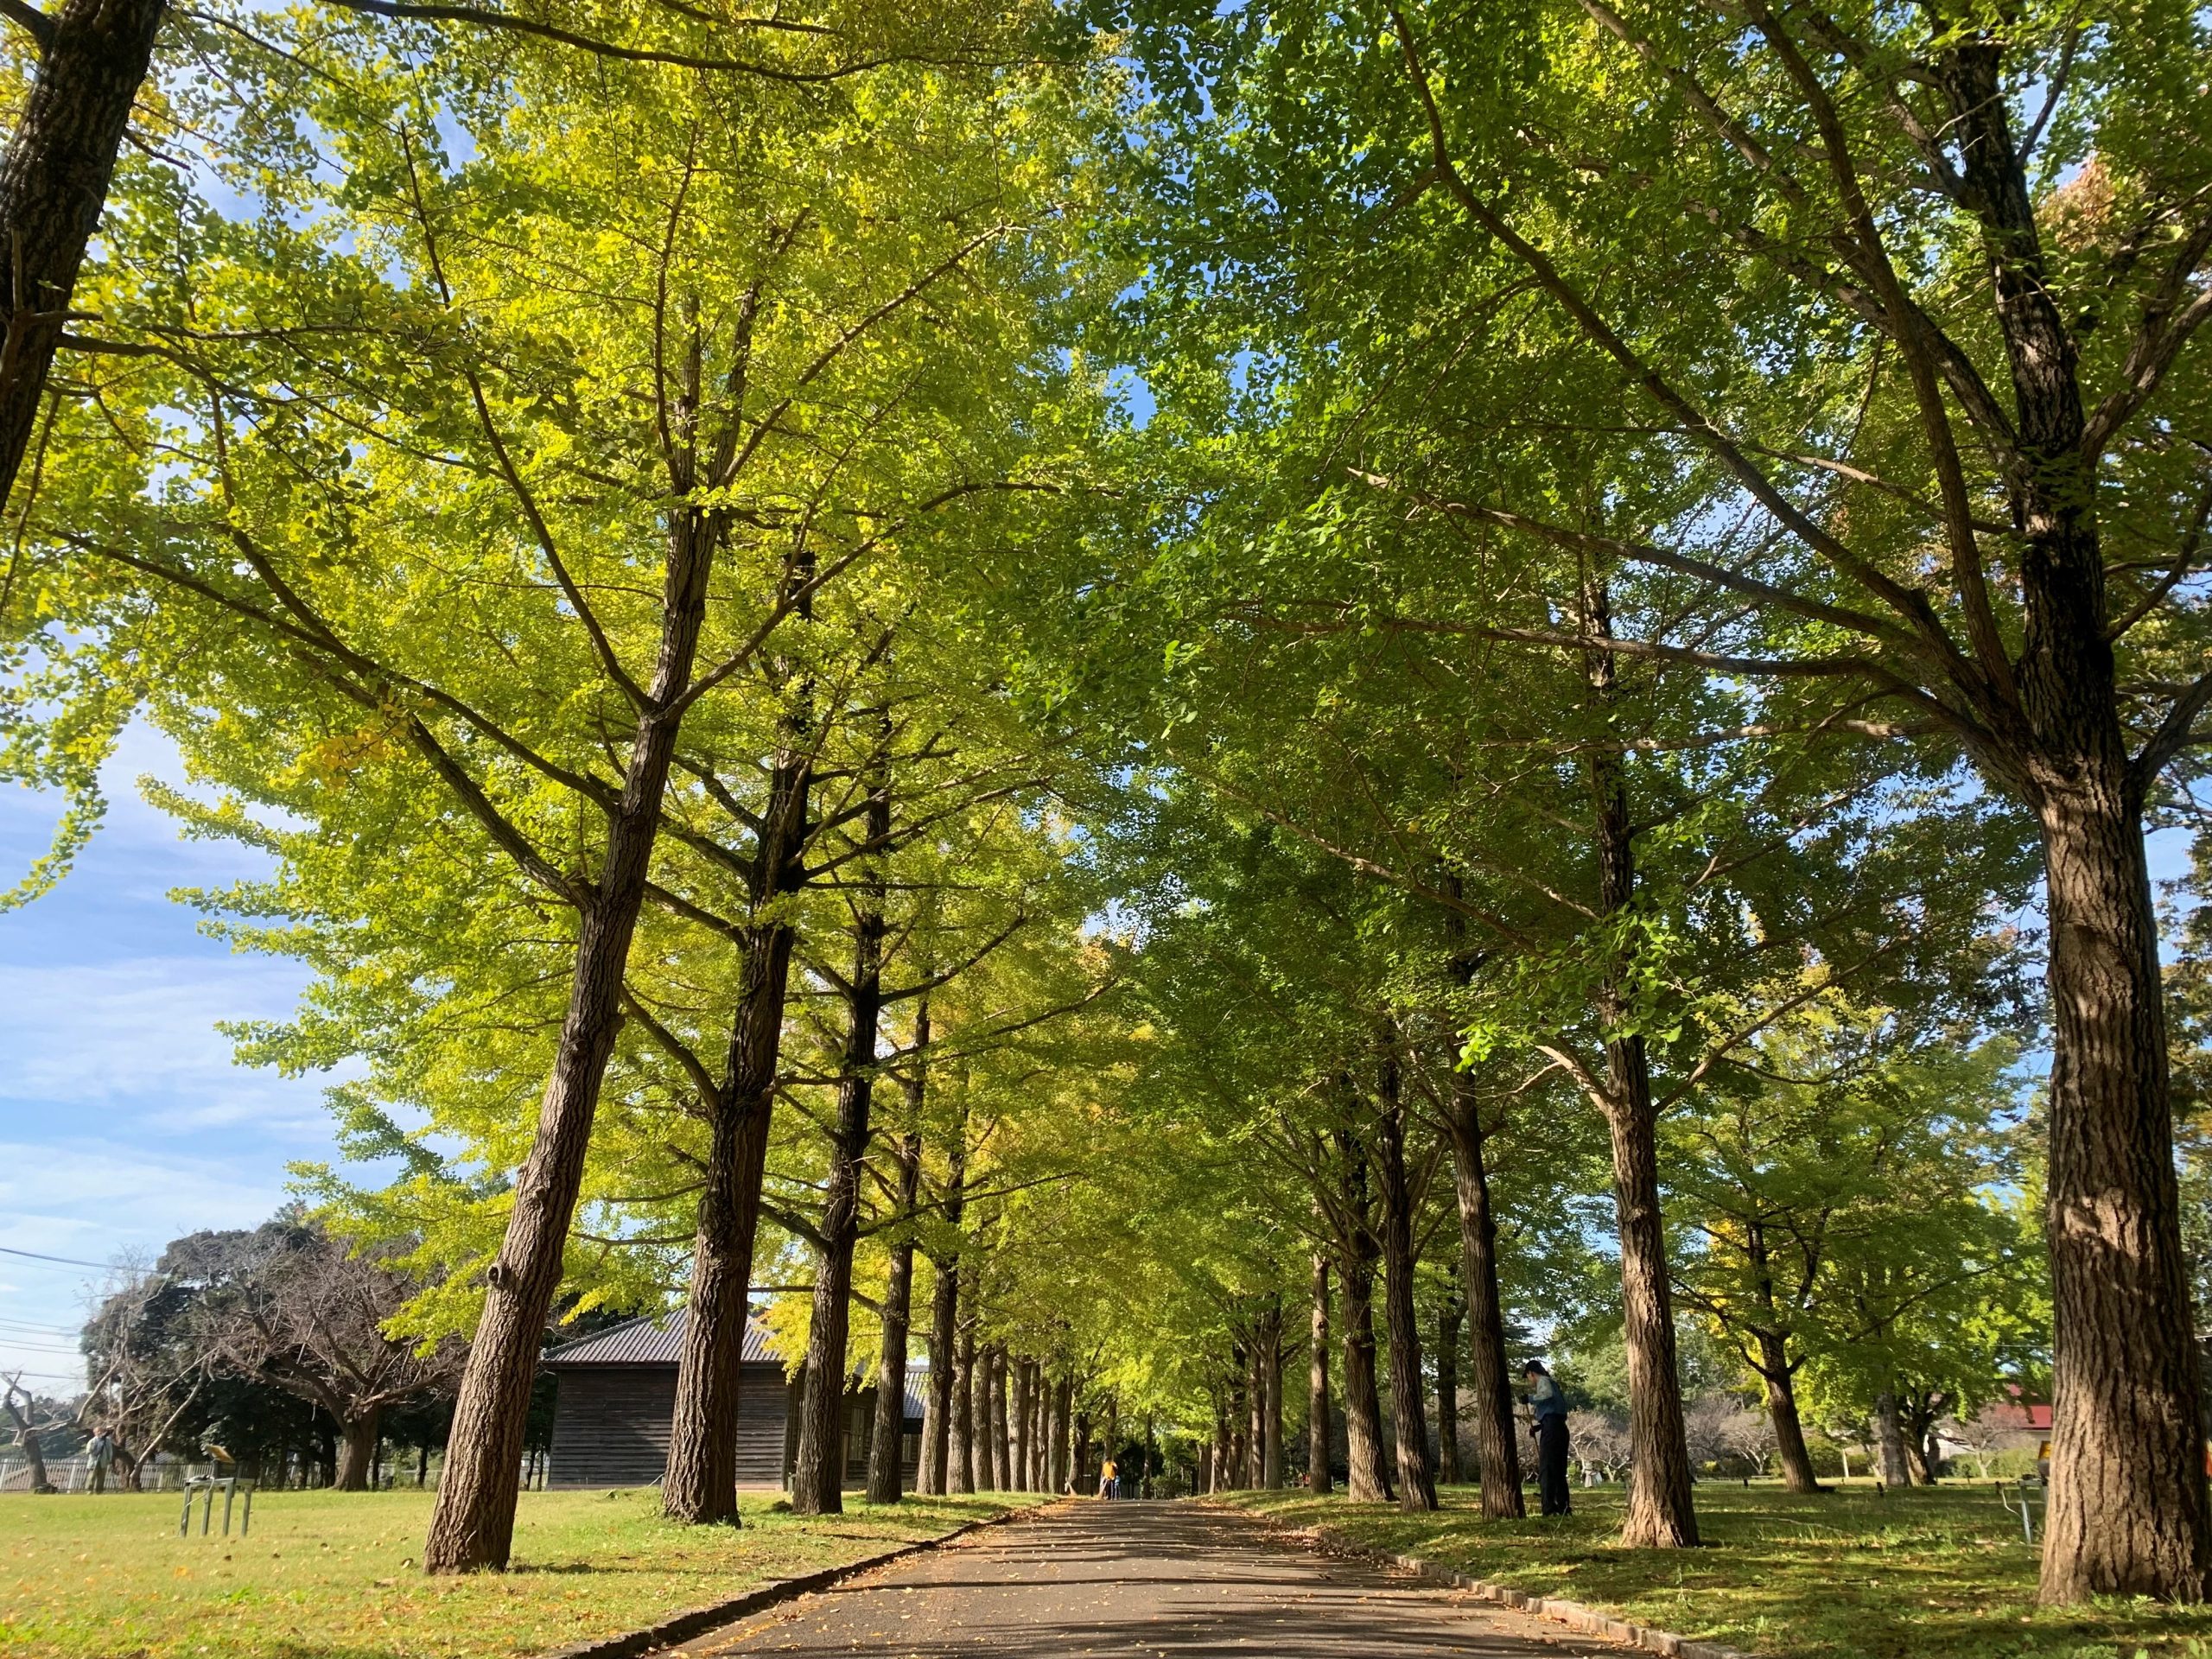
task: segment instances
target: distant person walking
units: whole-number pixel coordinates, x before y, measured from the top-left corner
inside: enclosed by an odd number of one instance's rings
[[[1109,1456],[1103,1463],[1097,1497],[1102,1499],[1111,1499],[1116,1497],[1117,1465]]]
[[[97,1495],[104,1492],[109,1471],[114,1459],[116,1448],[114,1439],[106,1426],[100,1426],[85,1449],[90,1471],[90,1491]]]
[[[1568,1456],[1567,1405],[1562,1390],[1540,1362],[1531,1360],[1523,1367],[1523,1375],[1529,1386],[1529,1405],[1535,1417],[1538,1454],[1538,1481],[1542,1516],[1566,1515],[1572,1511],[1567,1473]]]

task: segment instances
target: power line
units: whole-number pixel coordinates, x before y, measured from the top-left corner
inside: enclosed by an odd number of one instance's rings
[[[99,1262],[73,1258],[69,1258],[0,1246],[0,1254],[63,1265],[91,1268],[105,1270],[113,1266],[111,1262]]]

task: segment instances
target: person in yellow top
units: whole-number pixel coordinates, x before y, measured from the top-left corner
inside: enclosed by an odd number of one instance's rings
[[[1117,1466],[1110,1455],[1102,1464],[1101,1478],[1096,1496],[1102,1499],[1108,1499],[1116,1496],[1116,1483],[1117,1477]]]

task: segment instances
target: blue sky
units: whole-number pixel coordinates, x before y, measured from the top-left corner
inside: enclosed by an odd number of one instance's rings
[[[234,1065],[218,1020],[285,1014],[306,977],[296,963],[234,952],[197,931],[198,915],[166,897],[177,886],[219,885],[256,873],[260,855],[236,845],[181,840],[173,823],[139,799],[133,779],[148,772],[180,782],[178,761],[155,734],[134,728],[107,769],[111,815],[69,878],[46,899],[0,918],[0,1246],[99,1262],[136,1255],[149,1262],[169,1238],[196,1228],[254,1224],[283,1202],[288,1161],[334,1155],[320,1078],[291,1080]],[[56,1392],[82,1389],[73,1338],[102,1273],[0,1253],[0,1367]],[[0,887],[11,882],[41,849],[58,804],[25,791],[0,791]]]

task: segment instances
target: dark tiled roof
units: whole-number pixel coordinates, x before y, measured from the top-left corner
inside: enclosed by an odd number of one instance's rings
[[[687,1313],[680,1307],[658,1319],[640,1318],[550,1351],[542,1362],[550,1367],[587,1366],[675,1366],[680,1362]],[[747,1319],[741,1357],[747,1364],[776,1361],[768,1345],[767,1332],[758,1319]]]
[[[658,1319],[640,1318],[549,1351],[542,1363],[553,1368],[597,1366],[674,1366],[679,1364],[687,1312],[680,1307]],[[927,1380],[926,1360],[910,1361],[904,1414],[911,1422],[925,1416]],[[748,1318],[741,1357],[744,1363],[781,1363],[769,1347],[767,1331],[758,1318]],[[872,1376],[860,1385],[873,1389]]]

